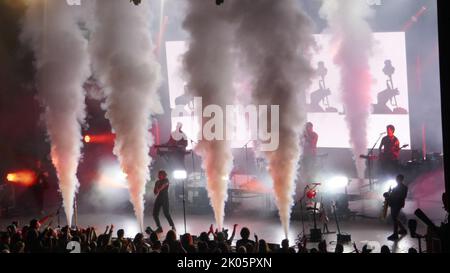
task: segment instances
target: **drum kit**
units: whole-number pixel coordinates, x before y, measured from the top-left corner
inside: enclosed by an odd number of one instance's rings
[[[327,224],[329,221],[324,204],[322,198],[320,202],[317,202],[317,196],[319,191],[317,186],[320,186],[320,183],[313,183],[306,186],[305,188],[303,197],[299,200],[301,208],[303,207],[302,203],[305,202],[306,211],[312,214],[314,226],[310,230],[310,234],[308,235],[305,234],[305,227],[302,213],[302,223],[303,233],[298,235],[298,241],[304,241],[305,239],[311,242],[318,242],[322,241],[323,234],[330,234],[337,233],[337,242],[343,244],[351,242],[351,235],[346,233],[341,233],[341,231],[336,213],[336,206],[335,202],[332,202],[332,209],[334,216],[336,222],[337,232],[334,231],[330,232]],[[323,230],[317,227],[317,221],[316,216],[319,215],[319,219],[323,224]]]
[[[298,236],[301,237],[309,237],[309,241],[314,242],[320,242],[322,239],[322,230],[317,227],[317,216],[319,213],[321,219],[324,224],[324,232],[329,233],[327,224],[328,218],[324,209],[323,202],[317,202],[318,187],[322,183],[311,183],[306,186],[302,198],[298,201],[300,204],[302,227],[302,236]],[[312,213],[314,226],[310,231],[310,235],[308,236],[305,233],[305,227],[303,215],[303,201],[305,204],[305,208],[307,213]]]

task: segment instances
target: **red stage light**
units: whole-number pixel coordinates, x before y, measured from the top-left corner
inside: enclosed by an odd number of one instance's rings
[[[114,143],[115,135],[110,133],[106,133],[108,134],[86,135],[85,135],[83,139],[85,143],[89,143],[104,144]]]
[[[23,170],[19,171],[13,172],[7,174],[6,179],[8,182],[16,184],[20,184],[25,186],[29,186],[33,185],[36,181],[36,175],[34,171],[28,170]]]
[[[403,28],[404,33],[405,32],[411,28],[413,24],[418,22],[419,18],[427,11],[427,7],[426,6],[422,6],[420,10],[407,21]]]
[[[316,190],[309,190],[306,194],[306,196],[310,199],[311,199],[315,198],[317,193]]]
[[[8,174],[7,175],[7,181],[11,182],[15,181],[16,177],[16,174],[10,173]]]

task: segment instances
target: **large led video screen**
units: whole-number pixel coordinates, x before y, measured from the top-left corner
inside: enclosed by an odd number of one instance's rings
[[[396,135],[402,144],[410,144],[410,129],[406,48],[404,32],[373,33],[374,43],[370,63],[372,82],[371,90],[372,104],[368,121],[368,148],[373,145],[381,134],[386,131],[386,126],[392,123],[396,128]],[[312,61],[312,65],[316,71],[315,76],[310,87],[306,93],[307,119],[314,124],[314,128],[319,136],[318,147],[327,148],[350,148],[349,131],[345,119],[345,111],[342,99],[342,94],[340,68],[333,62],[334,46],[330,36],[325,34],[317,34],[315,38],[317,46]],[[193,101],[186,96],[185,85],[183,74],[182,58],[187,49],[187,44],[183,41],[168,41],[166,45],[167,65],[170,105],[172,109],[177,105],[185,105],[188,111],[193,110]],[[195,118],[174,116],[171,121],[174,129],[178,121],[183,123],[183,130],[190,139],[197,141],[199,127]],[[232,144],[233,148],[243,148],[248,142],[248,127],[243,116],[236,125],[241,135]],[[243,85],[233,84],[238,87]]]

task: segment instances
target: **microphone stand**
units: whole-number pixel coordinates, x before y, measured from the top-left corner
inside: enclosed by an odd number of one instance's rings
[[[368,164],[368,171],[369,185],[369,189],[372,190],[372,161],[371,156],[373,155],[373,151],[383,135],[385,134],[383,133],[381,134],[380,134],[378,138],[372,148],[371,148],[366,156],[366,157]]]
[[[186,214],[185,195],[185,185],[186,179],[183,179],[182,185],[183,197],[183,201],[182,199],[183,205],[183,211],[184,225],[184,229],[185,233],[187,233],[186,222]],[[192,159],[192,172],[194,175],[195,177],[195,166],[194,147],[194,143],[197,144],[196,142],[189,138],[188,138],[191,143],[192,147],[191,153]]]
[[[305,237],[306,237],[305,230],[304,218],[303,211],[303,201],[306,195],[306,189],[310,186],[306,185],[308,186],[305,186],[302,197],[300,199],[298,202],[300,202],[300,213],[302,224],[302,236]]]
[[[198,143],[196,143],[191,139],[189,139],[191,143],[192,147],[191,153],[192,157],[192,165],[193,169],[192,171],[195,175],[195,164],[194,149],[194,143],[196,144]]]
[[[249,181],[247,180],[249,180],[248,176],[249,178],[248,162],[248,144],[253,140],[250,140],[242,147],[245,148],[245,158],[246,166],[246,170],[247,184]]]
[[[302,203],[304,198],[304,194],[300,200],[300,212],[302,224],[302,235],[305,236],[306,236],[305,231],[304,217],[303,212],[303,205]]]
[[[308,188],[308,186],[307,185],[303,191],[303,195],[296,203],[296,204],[300,203],[300,217],[302,221],[302,231],[301,235],[302,235],[300,238],[300,234],[296,237],[301,241],[303,237],[307,237],[305,233],[305,222],[303,218],[303,199],[305,199],[306,188]]]
[[[184,224],[184,228],[185,234],[187,233],[186,228],[186,216],[185,201],[185,180],[187,179],[183,179],[183,184],[182,182],[183,188],[183,208]]]

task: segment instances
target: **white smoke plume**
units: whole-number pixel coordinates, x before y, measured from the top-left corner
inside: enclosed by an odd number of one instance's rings
[[[213,104],[224,107],[233,104],[234,96],[233,92],[231,71],[232,67],[230,42],[231,38],[230,26],[224,19],[225,9],[217,6],[213,1],[207,1],[189,0],[187,4],[187,15],[183,24],[184,29],[190,34],[189,47],[183,61],[188,83],[188,88],[191,95],[202,97],[204,107]],[[229,142],[224,140],[213,140],[209,141],[203,138],[196,147],[196,151],[202,158],[202,168],[206,170],[207,178],[207,188],[211,205],[214,211],[216,224],[220,229],[223,225],[225,202],[227,198],[227,180],[232,166],[232,155]],[[202,124],[206,123],[209,119],[203,119]]]
[[[161,69],[154,56],[150,23],[150,10],[149,1],[143,1],[138,7],[128,1],[118,0],[104,1],[100,0],[96,2],[95,17],[90,47],[95,75],[105,89],[106,101],[105,100],[106,115],[116,136],[115,140],[114,153],[118,157],[122,170],[126,174],[130,193],[130,200],[134,207],[135,214],[139,225],[143,231],[145,183],[149,180],[149,168],[151,161],[149,150],[154,141],[149,131],[151,127],[151,115],[163,113],[158,91],[161,81]]]
[[[329,29],[327,30],[332,36],[332,43],[337,46],[334,62],[340,67],[341,77],[341,85],[343,92],[343,102],[346,115],[346,120],[350,133],[350,139],[356,166],[358,177],[363,179],[365,168],[365,162],[359,156],[366,153],[368,145],[367,136],[367,123],[371,107],[371,77],[369,63],[373,42],[373,37],[371,28],[367,20],[371,16],[372,12],[370,7],[365,1],[355,0],[344,0],[340,1],[330,0],[324,0],[320,12],[321,17],[327,20]]]
[[[296,1],[290,0],[277,1],[269,0],[243,0],[232,2],[230,17],[232,21],[238,24],[236,39],[236,44],[240,50],[240,56],[251,72],[255,80],[253,94],[254,103],[261,105],[279,105],[280,114],[279,135],[279,148],[273,152],[265,152],[269,162],[269,169],[274,185],[274,190],[280,218],[286,237],[288,236],[290,215],[293,199],[299,157],[301,152],[299,145],[300,134],[306,121],[305,100],[305,91],[311,83],[313,72],[310,62],[310,50],[314,43],[311,21],[300,9]]]
[[[39,98],[45,108],[45,118],[47,130],[51,143],[51,158],[56,170],[68,225],[72,223],[74,197],[77,191],[79,184],[76,174],[81,154],[82,143],[81,126],[85,120],[85,93],[81,87],[90,74],[88,50],[88,43],[78,26],[76,16],[77,9],[69,7],[66,1],[30,1],[24,20],[24,26],[21,38],[23,42],[30,45],[34,53],[35,59],[36,79]]]

